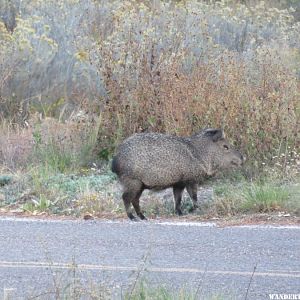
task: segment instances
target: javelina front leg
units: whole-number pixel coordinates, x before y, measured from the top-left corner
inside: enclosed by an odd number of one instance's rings
[[[177,186],[173,186],[173,191],[175,203],[175,213],[179,215],[180,217],[182,214],[181,207],[181,203],[182,195],[184,188],[184,186],[180,185],[175,185]]]
[[[193,202],[193,207],[192,211],[196,209],[197,207],[198,209],[197,196],[197,184],[191,183],[187,185],[186,184],[186,189]]]

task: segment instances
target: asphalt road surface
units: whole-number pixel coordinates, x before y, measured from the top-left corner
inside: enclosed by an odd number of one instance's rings
[[[271,299],[269,294],[300,294],[300,227],[246,226],[219,228],[213,224],[189,223],[158,223],[153,221],[139,222],[122,221],[118,222],[100,221],[47,221],[27,219],[0,218],[0,298],[13,299],[53,299],[72,284],[81,289],[81,293],[88,295],[89,289],[105,294],[107,299],[121,299],[126,292],[130,292],[136,282],[144,281],[149,286],[165,286],[175,293],[180,290],[193,291],[197,299]]]

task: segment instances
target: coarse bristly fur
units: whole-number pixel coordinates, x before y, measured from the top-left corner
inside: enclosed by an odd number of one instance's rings
[[[146,219],[139,207],[139,199],[144,189],[151,189],[158,190],[173,187],[173,191],[175,200],[175,210],[178,215],[182,215],[181,206],[181,200],[183,191],[185,188],[192,199],[196,209],[197,205],[197,185],[202,183],[205,179],[214,175],[219,171],[232,167],[242,165],[244,159],[242,155],[230,145],[224,137],[223,131],[219,129],[205,129],[189,137],[181,137],[157,133],[145,133],[135,134],[128,138],[118,147],[117,152],[112,161],[112,171],[117,174],[120,181],[124,187],[124,191],[122,196],[127,214],[131,220],[136,220],[130,209],[130,204],[132,204],[137,214],[142,219]]]

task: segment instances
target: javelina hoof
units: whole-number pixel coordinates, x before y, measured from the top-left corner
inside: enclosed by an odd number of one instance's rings
[[[138,221],[138,220],[132,213],[128,213],[128,218],[132,221]]]
[[[199,206],[194,204],[194,206],[190,208],[189,212],[194,212],[195,210],[199,209]]]
[[[181,210],[182,209],[178,209],[177,208],[176,213],[178,216],[182,216],[183,214]]]
[[[139,216],[141,220],[147,220],[147,218],[141,213],[140,212]]]

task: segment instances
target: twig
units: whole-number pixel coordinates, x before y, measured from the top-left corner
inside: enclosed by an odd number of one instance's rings
[[[248,294],[250,288],[251,282],[252,284],[253,277],[257,267],[257,263],[256,263],[253,270],[250,280],[248,286],[245,297],[245,300],[247,300]]]
[[[34,296],[30,296],[30,297],[26,299],[30,300],[37,299],[43,296],[50,295],[55,295],[55,290],[54,292],[52,291],[48,291],[46,292],[45,292],[38,294]]]
[[[130,293],[128,299],[129,300],[130,300],[132,296],[135,289],[137,283],[140,277],[142,272],[145,268],[146,263],[151,254],[152,250],[152,248],[153,242],[152,244],[153,236],[153,231],[151,231],[150,234],[149,243],[147,249],[147,251],[143,257],[141,266],[140,267],[137,272],[137,275],[130,291]]]
[[[199,293],[201,287],[201,289],[200,296],[202,293],[202,287],[203,287],[202,285],[207,272],[207,263],[205,266],[205,269],[203,273],[202,272],[202,276],[199,281],[196,292],[194,298],[196,300],[197,298],[198,293]]]
[[[141,274],[144,269],[146,263],[149,255],[149,250],[144,256],[142,260],[142,263],[140,268],[138,269],[136,278],[135,279],[131,289],[130,292],[128,299],[130,300],[135,289],[137,283],[139,279]]]

